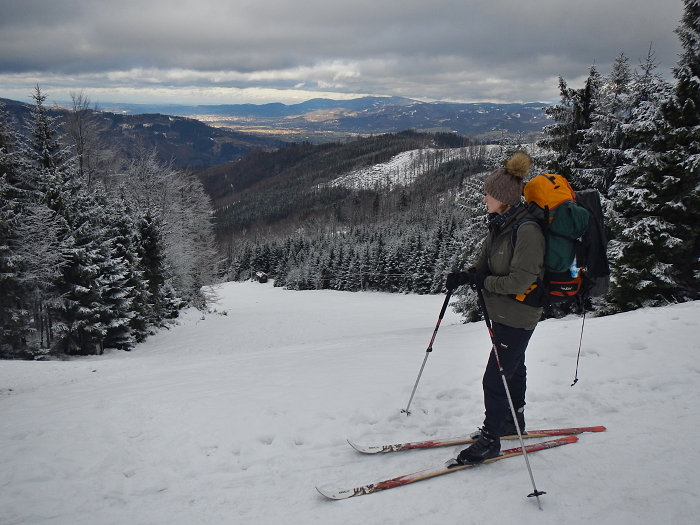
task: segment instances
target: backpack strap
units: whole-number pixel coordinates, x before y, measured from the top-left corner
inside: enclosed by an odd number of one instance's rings
[[[527,294],[532,294],[531,298],[533,298],[534,303],[525,303],[533,306],[541,306],[544,312],[547,317],[553,317],[553,312],[551,303],[549,299],[549,295],[548,288],[543,280],[538,278],[524,295],[517,296],[513,295],[511,297],[521,302],[525,302]],[[538,220],[529,217],[525,217],[516,222],[511,235],[511,243],[513,251],[517,240],[517,234],[520,227],[525,224],[531,223],[536,225],[543,233],[546,242],[548,233],[547,222],[545,222],[544,231],[542,226]],[[545,216],[548,216],[548,210],[545,208]]]
[[[516,244],[518,231],[521,226],[525,224],[530,223],[534,224],[538,226],[538,228],[543,229],[539,223],[536,219],[525,217],[516,222],[512,231],[511,236],[511,246],[514,250]],[[544,235],[547,232],[543,232]]]

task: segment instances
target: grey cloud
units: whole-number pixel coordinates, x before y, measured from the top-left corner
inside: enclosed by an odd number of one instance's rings
[[[176,80],[163,73],[173,69],[205,72],[191,85],[245,87],[258,85],[285,89],[303,83],[342,93],[355,92],[443,99],[484,99],[495,95],[504,100],[535,100],[556,96],[556,76],[561,75],[569,79],[581,76],[594,61],[603,73],[618,53],[625,52],[634,64],[643,57],[652,41],[663,70],[671,69],[681,48],[674,33],[682,14],[682,1],[662,2],[655,0],[509,0],[493,1],[475,0],[333,0],[179,0],[123,0],[117,3],[103,0],[0,0],[0,97],[6,74],[28,74],[79,79],[101,74],[106,86],[108,73],[142,68],[152,71],[154,84],[178,86],[188,82],[186,75]],[[344,63],[355,68],[355,74],[338,77],[332,63]],[[252,76],[261,71],[281,73],[276,80],[272,74],[257,82]],[[223,81],[214,80],[220,72],[234,72]]]

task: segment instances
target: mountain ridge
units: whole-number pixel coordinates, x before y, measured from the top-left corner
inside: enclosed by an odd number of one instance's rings
[[[281,103],[262,104],[176,105],[104,104],[109,111],[132,113],[145,112],[170,114],[198,119],[216,127],[226,127],[240,131],[250,131],[279,137],[284,136],[286,140],[311,140],[315,142],[333,141],[343,136],[394,133],[410,129],[427,132],[451,132],[484,140],[495,140],[504,134],[539,135],[548,121],[544,111],[547,104],[538,102],[501,104],[485,102],[478,103],[426,102],[400,97],[361,97],[356,99],[340,100],[316,98],[297,104],[288,105]]]
[[[252,151],[258,149],[266,150],[280,148],[287,143],[273,137],[252,134],[237,130],[213,127],[197,119],[158,113],[141,113],[132,115],[107,111],[100,107],[93,115],[104,138],[123,151],[126,157],[131,157],[138,148],[154,149],[160,161],[184,168],[201,168],[239,160]],[[10,124],[19,134],[26,134],[26,125],[31,117],[31,104],[0,97],[0,103],[5,104],[5,111],[10,115]],[[52,115],[59,118],[59,127],[63,124],[70,110],[60,106],[49,107]],[[65,133],[65,129],[61,129],[61,133]]]
[[[389,105],[402,106],[420,102],[415,100],[402,97],[361,97],[353,99],[341,100],[323,98],[316,98],[294,104],[286,104],[279,102],[260,104],[245,103],[239,104],[197,104],[193,105],[179,104],[146,104],[104,103],[106,108],[133,113],[168,113],[175,109],[177,116],[185,116],[209,114],[215,115],[272,117],[285,116],[297,116],[305,114],[321,109],[341,108],[355,110],[362,110]]]

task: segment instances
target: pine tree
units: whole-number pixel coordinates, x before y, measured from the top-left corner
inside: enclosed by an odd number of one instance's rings
[[[63,353],[84,355],[102,352],[109,331],[128,326],[131,315],[130,310],[129,289],[126,285],[128,273],[125,261],[113,253],[112,234],[113,227],[103,205],[85,192],[78,192],[70,202],[70,212],[65,217],[70,229],[71,243],[68,250],[69,262],[63,269],[59,288],[61,300],[55,308],[57,315],[55,348]]]
[[[29,132],[29,142],[20,141],[11,161],[8,176],[9,201],[14,213],[14,237],[11,241],[11,249],[16,270],[13,283],[23,291],[15,302],[21,313],[13,331],[22,336],[20,344],[14,343],[14,348],[20,348],[27,355],[45,352],[53,338],[52,309],[60,300],[59,283],[61,272],[67,261],[66,247],[70,240],[70,233],[63,213],[71,209],[65,205],[67,194],[76,188],[70,184],[70,166],[66,152],[57,139],[57,119],[49,115],[44,103],[46,97],[37,85],[34,95],[35,105],[31,110],[31,116],[26,126]]]
[[[569,88],[565,80],[560,75],[559,80],[560,103],[545,107],[545,114],[554,122],[543,129],[545,136],[537,142],[538,147],[542,150],[535,161],[549,171],[564,174],[560,167],[571,149],[571,138],[574,131],[573,120],[574,90]]]
[[[8,197],[11,190],[6,177],[3,173],[0,177],[0,357],[13,355],[13,349],[23,347],[26,340],[28,327],[23,321],[26,313],[18,305],[24,292],[17,281],[17,261],[14,255],[11,244],[16,235],[14,227],[16,214],[12,208],[12,204]],[[2,158],[2,149],[0,149],[0,162]]]
[[[676,226],[680,245],[677,251],[679,256],[674,262],[675,277],[674,299],[697,299],[700,295],[700,0],[684,0],[684,14],[677,32],[683,50],[673,73],[676,83],[673,98],[664,105],[664,114],[669,126],[670,146],[667,159],[669,170],[663,182],[662,192],[668,199],[663,211],[664,218]]]
[[[98,190],[94,195],[97,202],[104,210],[103,221],[110,251],[110,264],[109,271],[104,280],[103,299],[109,310],[109,319],[103,344],[105,347],[130,350],[135,343],[144,340],[148,332],[148,306],[150,297],[144,277],[138,250],[138,237],[136,225],[129,208],[123,201],[109,198],[104,192]]]
[[[114,255],[113,249],[111,221],[106,219],[105,207],[81,188],[77,170],[69,151],[60,143],[57,118],[50,115],[44,104],[46,97],[37,85],[33,98],[35,102],[27,128],[31,137],[25,155],[31,162],[31,180],[35,188],[36,202],[26,206],[23,211],[22,236],[25,248],[22,254],[30,271],[25,271],[33,292],[34,316],[42,335],[46,332],[46,344],[56,351],[71,354],[101,353],[109,330],[115,331],[128,324],[131,317],[128,281],[128,269],[123,258]]]
[[[412,266],[411,271],[413,272],[412,279],[412,286],[409,291],[421,294],[427,294],[432,293],[432,287],[434,275],[434,271],[437,255],[434,250],[435,243],[430,235],[423,243],[419,236],[419,244],[413,256]],[[432,232],[434,236],[437,232]]]
[[[623,128],[630,122],[632,109],[630,93],[632,76],[628,59],[623,53],[615,59],[611,73],[604,78],[598,92],[598,100],[590,117],[591,127],[583,133],[583,154],[580,167],[577,171],[579,188],[593,188],[598,190],[603,197],[607,196],[609,188],[614,180],[616,169],[624,164],[624,149],[629,145]]]
[[[610,296],[613,311],[631,310],[643,305],[665,304],[673,294],[673,263],[676,256],[677,235],[676,227],[662,216],[667,195],[661,193],[668,170],[666,156],[668,148],[667,124],[661,108],[672,96],[672,87],[656,71],[657,65],[651,48],[645,62],[634,73],[630,91],[631,116],[628,123],[623,128],[625,149],[623,165],[617,168],[614,181],[609,191],[613,209],[609,216],[614,235],[609,247],[613,285]]]
[[[597,144],[591,140],[588,134],[593,124],[598,106],[602,79],[595,66],[592,66],[583,88],[577,89],[569,88],[563,78],[559,79],[561,102],[546,109],[545,114],[554,120],[554,124],[544,127],[546,137],[537,142],[539,147],[543,148],[544,152],[536,157],[537,163],[549,171],[560,174],[567,178],[576,189],[590,187],[591,183],[587,176],[586,170],[592,166],[598,155]]]
[[[169,271],[166,261],[162,229],[159,220],[152,211],[148,210],[136,222],[138,237],[137,252],[140,262],[140,267],[147,290],[148,298],[147,303],[142,304],[144,311],[143,316],[148,324],[159,326],[163,320],[175,317],[180,301],[175,295],[169,280]]]
[[[698,28],[700,9],[697,2],[686,1],[686,11],[678,31],[684,51],[673,72],[677,82],[672,89],[653,71],[656,67],[651,51],[640,75],[635,80],[632,94],[633,120],[625,129],[632,145],[625,152],[628,162],[618,170],[611,192],[614,202],[616,239],[611,243],[613,288],[611,295],[614,310],[628,310],[643,306],[654,306],[697,298],[700,291],[698,275],[700,204],[699,196],[700,150],[697,130],[700,124],[700,86],[696,75],[700,72]]]
[[[46,260],[61,260],[62,264],[55,269],[58,273],[53,281],[44,283],[33,282],[32,300],[35,324],[41,333],[41,345],[52,346],[55,337],[62,342],[67,324],[61,313],[66,310],[67,296],[63,295],[67,288],[66,283],[62,281],[65,272],[70,272],[75,240],[72,229],[75,197],[79,191],[67,148],[63,147],[59,139],[58,118],[50,115],[44,103],[47,97],[37,85],[32,96],[35,103],[31,110],[30,118],[26,125],[30,139],[22,152],[28,164],[24,183],[33,190],[33,203],[25,208],[24,231],[22,235],[31,253],[26,257],[33,259],[44,249],[36,234],[41,234],[41,217],[54,218],[56,224],[54,228],[56,239],[51,239],[46,248],[53,252],[43,254]]]
[[[35,103],[31,108],[31,117],[27,127],[31,140],[31,151],[30,156],[40,170],[56,173],[65,163],[69,157],[69,149],[61,144],[58,133],[59,117],[49,115],[49,110],[44,104],[47,97],[41,90],[40,86],[36,85],[34,92],[31,96]]]
[[[4,105],[0,102],[0,357],[12,355],[15,348],[20,348],[27,337],[28,328],[24,322],[25,312],[18,306],[24,293],[17,279],[18,263],[11,246],[17,237],[16,230],[16,220],[18,212],[14,197],[15,190],[10,181],[17,179],[16,173],[18,164],[15,152],[17,145],[17,137],[10,127],[8,114],[4,111]]]

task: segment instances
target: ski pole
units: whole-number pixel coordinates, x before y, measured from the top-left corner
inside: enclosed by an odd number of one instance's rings
[[[575,377],[571,385],[572,387],[578,382],[578,378],[579,362],[581,353],[582,345],[582,341],[584,330],[585,321],[586,315],[585,305],[584,304],[583,311],[582,326],[581,331],[578,351],[577,358],[576,362]]]
[[[535,482],[519,424],[504,370],[501,364],[497,348],[495,337],[492,330],[492,324],[486,306],[482,291],[474,284],[470,285],[477,293],[479,302],[488,330],[492,344],[492,348],[501,376],[508,401],[519,439],[522,452],[531,481],[533,489],[533,493],[529,494],[528,497],[536,497],[539,510],[542,510],[540,499],[540,495],[547,494],[537,490]]]
[[[448,290],[437,321],[421,367],[416,381],[406,409],[402,409],[401,412],[410,415],[409,409],[428,358],[433,349],[432,347],[437,333],[449,302],[453,290]]]

